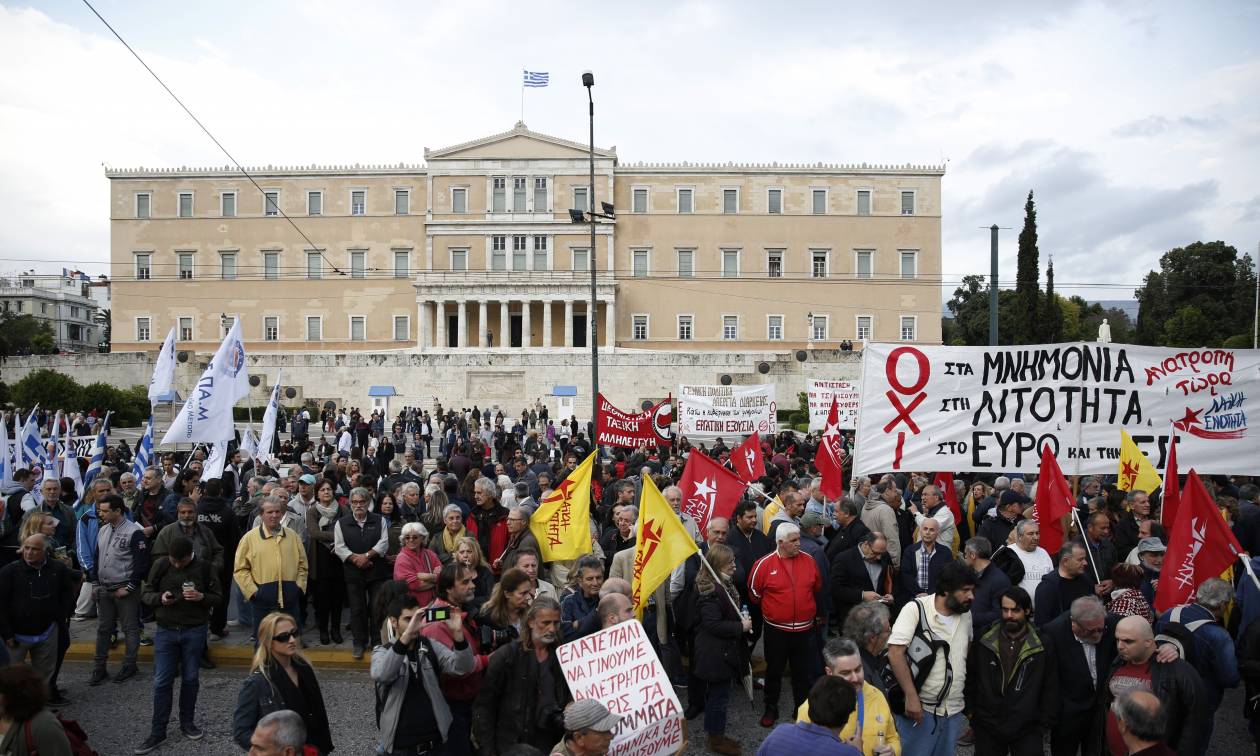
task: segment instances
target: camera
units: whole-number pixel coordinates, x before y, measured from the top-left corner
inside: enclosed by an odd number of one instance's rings
[[[487,625],[481,625],[480,630],[481,653],[488,653],[515,640],[519,637],[518,631],[513,627],[500,629]]]

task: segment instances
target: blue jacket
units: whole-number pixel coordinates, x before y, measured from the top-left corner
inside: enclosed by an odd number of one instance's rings
[[[99,529],[99,521],[94,507],[90,507],[79,517],[76,535],[76,552],[78,560],[83,569],[92,574],[95,570],[95,558],[97,546],[97,536]]]
[[[838,736],[831,730],[811,723],[799,722],[777,725],[756,751],[757,756],[778,756],[782,754],[810,754],[810,756],[861,756],[861,751],[839,740]]]
[[[821,538],[817,540],[803,534],[800,541],[801,550],[812,556],[816,563],[822,579],[821,588],[815,595],[815,603],[819,616],[826,617],[830,614],[831,603],[830,596],[831,592],[830,575],[830,561],[825,552],[826,541]]]
[[[588,600],[580,590],[565,596],[561,602],[561,638],[565,642],[586,636],[599,630],[600,626],[600,621],[597,609],[599,599],[598,595]],[[580,623],[575,630],[572,623],[576,621]]]
[[[1195,603],[1181,606],[1180,624],[1186,625],[1202,620],[1207,621],[1192,632],[1196,641],[1196,656],[1193,666],[1198,670],[1208,697],[1208,705],[1213,712],[1220,705],[1224,689],[1237,687],[1241,679],[1234,642],[1231,636],[1215,619],[1209,610]],[[1156,634],[1161,633],[1171,622],[1171,615],[1174,609],[1170,609],[1159,616],[1155,626]]]
[[[938,542],[935,546],[928,565],[928,586],[918,586],[918,561],[919,555],[922,551],[922,545],[919,541],[905,550],[901,559],[900,570],[900,587],[906,599],[912,599],[922,592],[934,595],[938,577],[943,566],[953,560],[952,551]]]

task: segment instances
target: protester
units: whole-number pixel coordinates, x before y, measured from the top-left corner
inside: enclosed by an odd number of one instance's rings
[[[89,684],[95,686],[109,679],[106,666],[114,623],[121,624],[125,639],[125,652],[123,664],[114,679],[116,683],[123,683],[138,674],[137,661],[140,642],[140,585],[148,574],[149,560],[149,544],[141,526],[125,518],[125,506],[120,496],[108,495],[98,503],[99,531],[93,560],[94,568],[87,578],[93,583],[98,611],[98,621],[93,670]]]
[[[835,676],[825,675],[814,684],[808,695],[808,706],[813,722],[798,721],[777,726],[762,743],[757,751],[758,756],[776,756],[780,754],[817,754],[827,756],[861,756],[861,751],[841,740],[840,734],[846,726],[856,707],[856,695],[851,684]]]
[[[964,562],[976,573],[976,585],[972,607],[973,628],[976,633],[982,631],[1001,618],[1001,594],[1012,585],[1009,578],[990,558],[993,549],[987,539],[978,536],[967,541],[963,549]]]
[[[887,700],[880,689],[866,681],[863,661],[858,644],[848,638],[835,638],[827,642],[823,652],[826,675],[840,678],[853,687],[859,704],[839,735],[840,740],[860,749],[863,754],[874,756],[900,756],[901,744]],[[798,709],[796,716],[797,722],[811,722],[808,702]]]
[[[1085,576],[1085,571],[1089,569],[1084,545],[1079,542],[1067,542],[1060,548],[1058,569],[1042,578],[1034,598],[1034,615],[1037,626],[1041,627],[1068,611],[1073,601],[1078,598],[1095,594],[1096,583]]]
[[[1139,616],[1154,624],[1154,612],[1141,590],[1143,571],[1139,566],[1125,563],[1113,565],[1110,573],[1112,589],[1109,596],[1109,611],[1119,617]]]
[[[887,540],[880,531],[868,531],[856,548],[839,553],[831,564],[831,590],[834,603],[836,624],[843,625],[850,609],[864,601],[879,601],[889,604],[893,603],[894,581],[891,556],[887,553]]]
[[[921,529],[925,520],[931,519],[936,522],[938,531],[937,540],[945,551],[952,552],[958,540],[958,533],[956,523],[952,512],[943,499],[941,490],[935,485],[930,484],[923,487],[920,491],[920,505],[910,507],[916,525]]]
[[[481,606],[479,616],[484,653],[488,653],[519,638],[526,614],[535,597],[533,585],[527,574],[517,568],[505,573],[500,581],[496,583],[489,599]]]
[[[303,756],[304,747],[306,742],[306,729],[302,717],[292,710],[284,709],[268,714],[260,719],[249,739],[249,756]]]
[[[237,548],[234,571],[234,580],[251,607],[254,624],[252,638],[259,639],[258,628],[263,618],[272,612],[288,610],[295,612],[299,610],[301,594],[306,590],[308,565],[305,548],[301,543],[296,532],[280,525],[286,508],[277,498],[267,497],[261,505],[261,523],[244,535]]]
[[[474,591],[474,572],[467,567],[459,564],[444,565],[439,574],[436,586],[437,597],[428,608],[461,610],[464,628],[463,633],[474,658],[474,669],[462,674],[444,674],[439,679],[441,690],[449,708],[452,720],[447,732],[443,752],[455,756],[465,756],[473,753],[471,731],[473,703],[480,688],[490,649],[482,649],[478,627],[466,610]],[[453,649],[455,645],[454,633],[445,622],[432,622],[422,628],[421,633],[431,641]]]
[[[562,639],[566,642],[591,634],[599,629],[597,607],[599,600],[599,591],[604,579],[604,568],[597,558],[589,554],[579,558],[576,568],[572,571],[572,590],[560,602],[562,623],[561,628]]]
[[[604,705],[592,698],[569,703],[564,712],[565,737],[551,749],[551,756],[604,756],[607,752],[615,730],[622,720],[620,715],[610,713]]]
[[[76,594],[72,570],[49,554],[47,535],[33,534],[23,539],[19,559],[0,568],[0,638],[8,648],[13,664],[22,664],[29,654],[32,667],[50,688],[56,670],[62,619],[72,613]]]
[[[393,579],[406,581],[409,589],[421,606],[429,604],[434,599],[438,573],[442,566],[440,558],[427,547],[428,530],[420,522],[409,522],[402,526],[401,536],[402,547],[393,566]]]
[[[46,708],[47,690],[41,675],[30,666],[19,663],[0,668],[0,753],[12,756],[71,756],[71,747],[63,727],[54,714]]]
[[[709,749],[715,753],[736,756],[740,753],[739,743],[726,736],[727,710],[733,682],[748,672],[741,637],[752,630],[751,618],[742,616],[737,608],[738,594],[732,581],[736,568],[734,552],[723,544],[714,544],[704,557],[712,571],[703,568],[697,575],[695,588],[698,620],[690,669],[696,681],[696,688],[689,688],[688,719],[703,711]],[[713,574],[719,575],[720,582],[714,580]]]
[[[473,486],[476,505],[467,519],[465,524],[470,534],[476,538],[482,553],[489,566],[500,560],[507,546],[508,538],[508,530],[507,523],[508,511],[499,501],[499,491],[494,482],[487,478],[477,478]]]
[[[335,526],[339,520],[349,514],[348,509],[339,505],[334,497],[334,486],[330,481],[322,479],[313,485],[314,500],[306,513],[309,596],[313,594],[317,627],[320,645],[339,644],[343,643],[341,615],[346,601],[346,587],[343,562],[335,554]],[[302,476],[315,481],[314,475]]]
[[[907,599],[931,594],[935,592],[935,586],[942,568],[953,560],[952,554],[945,546],[938,546],[937,540],[941,529],[940,524],[933,518],[924,518],[919,525],[920,540],[906,549],[901,560],[900,587],[903,597]]]
[[[890,479],[880,483],[874,487],[864,505],[861,518],[868,530],[883,533],[887,541],[887,551],[891,559],[895,573],[899,572],[903,550],[910,545],[902,542],[900,535],[900,527],[897,514],[901,499],[901,493],[894,482]]]
[[[485,565],[484,557],[477,540],[471,536],[466,536],[461,538],[457,544],[454,554],[454,562],[466,566],[475,571],[476,575],[474,583],[475,590],[472,602],[475,607],[479,607],[489,598],[495,581],[490,569]]]
[[[441,560],[443,564],[449,564],[454,558],[454,554],[458,541],[467,535],[462,511],[456,504],[449,504],[442,508],[442,529],[439,536],[434,538],[431,545]]]
[[[1177,752],[1167,746],[1163,741],[1167,726],[1167,712],[1160,700],[1149,692],[1141,690],[1129,690],[1120,694],[1112,704],[1111,713],[1115,718],[1116,726],[1126,753],[1135,756],[1175,756]]]
[[[372,496],[367,489],[356,487],[349,492],[350,514],[341,517],[334,526],[334,553],[342,560],[353,639],[352,655],[356,659],[362,658],[369,644],[374,647],[380,644],[379,629],[370,621],[369,610],[382,583],[390,577],[390,566],[386,560],[388,548],[388,533],[380,514],[368,511]]]
[[[305,728],[305,745],[313,746],[321,756],[332,752],[334,748],[323,698],[314,670],[301,652],[299,628],[292,616],[274,611],[260,619],[257,630],[258,645],[253,658],[250,675],[242,686],[233,718],[234,741],[242,748],[249,748],[252,735],[265,714],[282,709],[292,709],[300,716]]]
[[[541,562],[539,552],[526,549],[516,551],[511,558],[504,560],[504,567],[508,570],[515,568],[523,571],[529,576],[533,584],[534,591],[536,596],[547,596],[559,601],[560,596],[554,585],[547,581],[540,579],[538,575]]]

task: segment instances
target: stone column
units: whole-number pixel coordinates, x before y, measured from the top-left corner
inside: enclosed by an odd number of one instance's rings
[[[505,349],[510,347],[510,321],[509,304],[508,300],[500,300],[500,307],[499,344],[499,347]]]
[[[542,346],[549,349],[552,345],[552,316],[553,300],[542,300],[543,314],[543,335]]]
[[[522,301],[522,349],[529,349],[532,345],[531,329],[532,325],[531,318],[531,301],[527,299]]]
[[[571,348],[574,346],[573,333],[573,313],[574,305],[573,300],[567,299],[564,303],[565,310],[564,321],[564,347]]]
[[[422,351],[430,346],[428,342],[429,334],[429,301],[421,300],[418,305],[418,320],[417,343],[418,348]]]
[[[479,307],[479,318],[477,340],[478,346],[483,349],[488,347],[487,320],[488,322],[488,303],[485,299],[478,301]]]
[[[605,307],[606,329],[606,348],[611,349],[615,347],[616,327],[616,313],[614,300],[609,300],[604,303]]]
[[[445,301],[440,299],[435,302],[435,346],[440,349],[444,349],[447,347]]]
[[[458,325],[457,348],[467,348],[468,344],[468,330],[467,307],[467,300],[461,299],[457,301],[458,309]]]

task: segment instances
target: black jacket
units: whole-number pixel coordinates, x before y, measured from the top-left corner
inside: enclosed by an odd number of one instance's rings
[[[744,579],[735,581],[736,587],[740,594],[743,603],[747,603],[747,576],[757,560],[773,551],[774,546],[768,537],[755,525],[750,534],[746,537],[732,521],[726,544],[735,552],[738,573],[743,575]]]
[[[832,534],[827,543],[826,555],[833,564],[837,556],[842,552],[855,548],[870,531],[860,518],[856,516],[848,526],[840,526]]]
[[[986,538],[991,543],[991,549],[995,551],[1001,546],[1006,544],[1011,532],[1017,523],[1008,520],[1004,517],[999,515],[992,517],[986,517],[977,528],[977,535]]]
[[[990,625],[1000,618],[1000,596],[1012,583],[1004,572],[991,561],[982,572],[978,573],[971,610],[974,633],[977,637]]]
[[[692,672],[702,681],[715,683],[726,682],[739,677],[747,671],[742,656],[743,644],[741,640],[743,632],[740,616],[721,588],[697,596],[699,622],[693,647]]]
[[[1130,552],[1139,543],[1139,525],[1136,517],[1131,513],[1125,513],[1113,526],[1112,540],[1117,558],[1126,558]]]
[[[206,526],[214,533],[215,537],[224,550],[224,565],[230,567],[233,563],[236,546],[241,536],[237,526],[236,517],[228,501],[222,498],[203,496],[198,503],[197,507],[198,515],[198,522]]]
[[[840,553],[831,563],[831,591],[837,623],[842,626],[845,618],[851,609],[862,601],[862,592],[873,591],[881,596],[893,593],[894,587],[893,571],[891,558],[886,552],[880,559],[880,572],[877,581],[872,581],[860,548],[854,548]]]
[[[937,581],[941,569],[953,559],[951,551],[937,542],[929,559],[927,579],[927,586],[919,586],[918,567],[919,554],[923,551],[921,542],[912,545],[904,551],[900,564],[900,582],[899,586],[905,600],[913,599],[921,593],[935,594]]]
[[[242,748],[248,750],[251,736],[259,720],[267,714],[284,709],[295,710],[295,703],[285,700],[284,691],[292,684],[287,679],[287,674],[273,661],[269,666],[267,677],[259,671],[251,673],[242,686],[233,718],[233,740]],[[306,743],[318,748],[320,754],[330,753],[334,749],[324,702],[318,681],[311,666],[295,660],[294,665],[298,673],[299,687],[307,704],[306,711],[298,711],[306,726]]]
[[[563,709],[572,699],[553,646],[546,660],[540,664],[536,662],[535,651],[519,642],[513,642],[494,651],[490,656],[473,711],[473,735],[483,756],[495,756],[522,742],[544,750],[550,748],[564,736]],[[540,692],[540,665],[545,665],[550,673],[552,690]]]
[[[1206,691],[1198,674],[1191,664],[1181,659],[1165,664],[1156,661],[1152,655],[1148,662],[1152,693],[1160,700],[1167,715],[1167,722],[1164,742],[1179,753],[1202,753],[1206,735],[1205,728],[1210,715]],[[1105,732],[1105,718],[1114,698],[1108,685],[1104,683],[1095,713],[1096,732]],[[1123,660],[1117,658],[1112,664],[1110,673],[1123,666]],[[1104,751],[1101,743],[1097,751],[1086,751],[1086,756]]]
[[[1115,627],[1119,618],[1115,615],[1108,615],[1100,641],[1095,645],[1096,669],[1100,679],[1091,678],[1082,645],[1073,634],[1069,615],[1063,615],[1039,628],[1039,632],[1057,671],[1057,711],[1054,717],[1055,723],[1091,715],[1116,654]]]
[[[1057,570],[1044,575],[1038,586],[1034,598],[1034,620],[1038,627],[1042,627],[1068,611],[1073,601],[1084,596],[1094,595],[1094,582],[1083,574],[1071,580],[1065,579]]]
[[[1055,716],[1057,678],[1055,666],[1035,628],[1029,625],[1012,670],[1005,670],[999,649],[1003,628],[1000,622],[975,636],[968,655],[966,682],[966,698],[973,728],[983,728],[1005,739],[1011,739],[1038,728],[1050,728]]]
[[[0,637],[7,641],[13,638],[14,634],[40,635],[54,623],[69,617],[74,608],[77,593],[75,589],[73,571],[61,562],[49,556],[40,567],[32,567],[21,557],[0,569]]]

